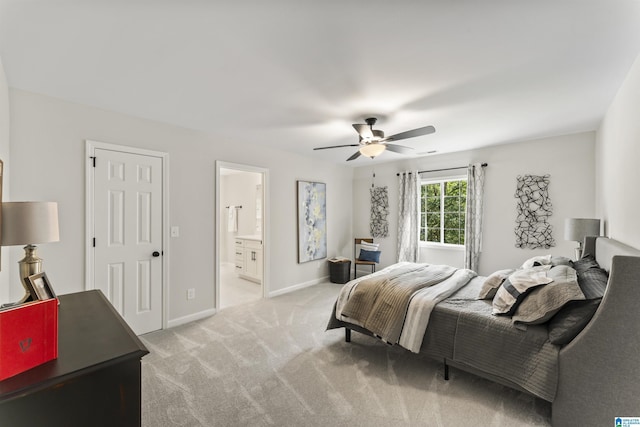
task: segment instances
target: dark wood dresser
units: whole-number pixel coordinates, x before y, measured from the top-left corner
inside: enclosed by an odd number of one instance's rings
[[[58,358],[0,382],[0,425],[9,427],[58,426],[141,426],[141,358],[149,352],[100,291],[96,290],[59,296]]]

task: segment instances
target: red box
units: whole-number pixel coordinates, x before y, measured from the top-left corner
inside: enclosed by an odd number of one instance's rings
[[[0,311],[0,381],[18,374],[46,362],[58,358],[58,300],[54,298],[49,300],[29,302],[18,306]]]

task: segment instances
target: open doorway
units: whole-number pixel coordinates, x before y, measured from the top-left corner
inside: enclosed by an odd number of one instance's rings
[[[216,306],[218,310],[259,300],[267,295],[265,259],[267,254],[265,219],[267,186],[267,170],[251,166],[216,161]]]

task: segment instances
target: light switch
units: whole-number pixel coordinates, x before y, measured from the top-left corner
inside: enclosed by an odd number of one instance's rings
[[[179,237],[179,227],[177,226],[172,226],[170,230],[171,237]]]

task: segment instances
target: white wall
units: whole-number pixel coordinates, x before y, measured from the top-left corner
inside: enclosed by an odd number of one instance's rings
[[[605,235],[640,249],[640,229],[638,213],[640,209],[640,198],[638,198],[638,184],[640,180],[640,55],[636,60],[610,107],[597,133],[596,148],[596,199],[598,215],[604,220]]]
[[[9,98],[9,90],[2,62],[2,58],[0,56],[0,158],[4,163],[4,172],[2,193],[4,201],[10,200],[10,188],[9,179],[10,163],[10,121]],[[10,251],[6,248],[0,248],[1,263],[0,280],[0,303],[10,302],[9,282],[15,276],[15,282],[19,287],[18,274],[14,276],[10,275]]]
[[[575,243],[562,240],[564,219],[570,217],[591,217],[595,214],[594,189],[594,155],[595,133],[589,132],[490,147],[478,150],[431,156],[410,160],[401,160],[372,167],[359,167],[354,174],[354,234],[361,238],[369,235],[369,190],[374,169],[376,186],[385,185],[389,186],[390,217],[390,237],[376,240],[382,244],[381,267],[396,262],[398,180],[396,173],[406,170],[424,170],[463,166],[474,162],[487,162],[485,188],[483,249],[480,259],[479,273],[486,275],[496,270],[518,265],[531,256],[542,254],[552,254],[573,257]],[[556,246],[550,249],[516,249],[514,232],[516,213],[516,176],[525,174],[550,175],[549,193],[553,207],[553,214],[549,221],[553,227]],[[464,259],[462,251],[449,249],[429,250],[422,248],[421,253],[421,262],[444,263],[462,267]],[[462,170],[441,173],[431,173],[429,177],[448,176],[466,172]],[[395,153],[384,153],[390,157]]]
[[[326,182],[328,191],[328,256],[341,252],[351,236],[351,188],[352,170],[288,153],[269,150],[258,144],[251,147],[212,135],[76,104],[11,88],[12,166],[11,192],[14,200],[50,200],[59,202],[61,242],[41,246],[39,252],[44,261],[44,266],[57,292],[68,293],[84,289],[84,252],[87,239],[84,234],[85,184],[85,168],[88,162],[84,154],[85,139],[161,151],[169,153],[170,191],[170,225],[180,226],[180,237],[170,240],[170,258],[169,321],[174,321],[211,310],[214,306],[214,195],[215,161],[219,160],[262,167],[270,170],[271,199],[269,217],[272,238],[266,249],[272,253],[269,281],[272,292],[320,279],[328,274],[327,261],[323,260],[297,264],[296,198],[295,183],[298,179]],[[186,300],[186,288],[196,287],[197,299]],[[21,293],[14,285],[11,289],[13,297]]]

